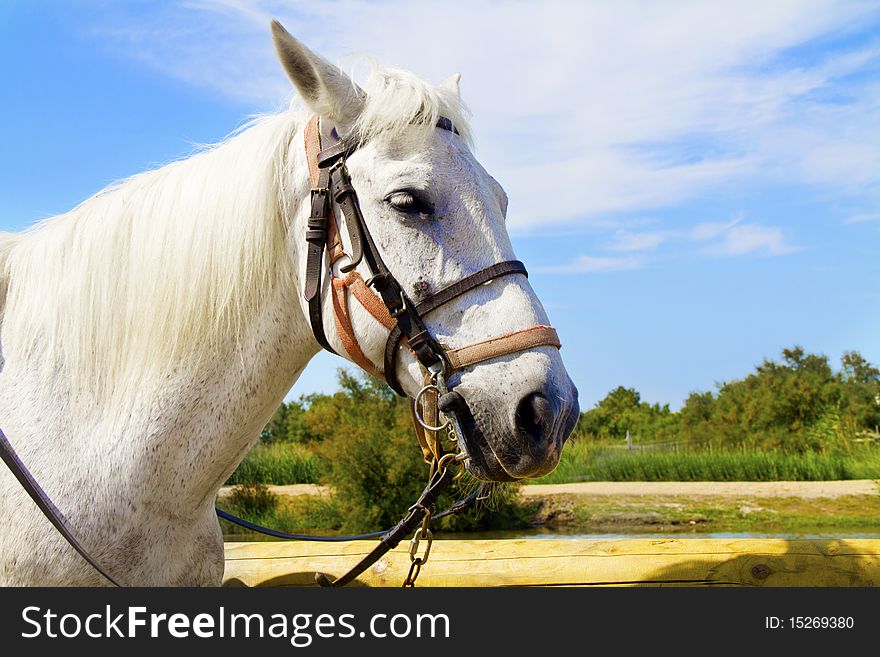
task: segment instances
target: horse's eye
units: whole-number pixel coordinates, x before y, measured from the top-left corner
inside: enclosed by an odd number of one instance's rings
[[[394,192],[388,195],[385,200],[388,203],[396,210],[408,214],[430,215],[434,213],[434,208],[431,202],[421,196],[420,192],[413,190],[406,190]]]

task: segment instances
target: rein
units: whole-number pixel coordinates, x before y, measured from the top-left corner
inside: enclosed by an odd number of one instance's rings
[[[35,480],[12,447],[1,428],[0,431],[0,457],[8,467],[45,516],[65,539],[90,565],[115,586],[121,586],[91,555],[82,545],[71,530],[65,517]]]

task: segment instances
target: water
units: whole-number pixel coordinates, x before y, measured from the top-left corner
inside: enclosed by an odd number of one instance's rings
[[[628,539],[674,539],[678,540],[697,539],[739,539],[830,540],[880,539],[880,532],[854,532],[846,531],[834,532],[822,531],[794,533],[719,532],[715,533],[685,532],[645,533],[549,533],[539,530],[508,530],[503,531],[455,533],[451,532],[435,532],[434,537],[439,540],[514,539],[542,540],[549,539],[609,540]],[[224,535],[224,542],[277,541],[276,538],[255,533],[248,533]]]
[[[820,540],[880,539],[880,533],[795,533],[785,534],[734,532],[726,533],[671,533],[610,534],[539,534],[516,537],[530,539],[573,539],[596,540],[633,539],[775,539],[795,540],[799,539]],[[437,538],[445,538],[441,536]]]

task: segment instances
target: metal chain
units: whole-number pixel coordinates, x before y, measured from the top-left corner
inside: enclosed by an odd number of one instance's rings
[[[448,391],[444,374],[444,366],[441,364],[435,368],[429,368],[429,382],[415,398],[416,420],[426,429],[432,431],[446,430],[447,437],[454,442],[454,450],[444,454],[438,459],[433,459],[430,469],[431,477],[456,463],[460,464],[467,459],[467,454],[462,450],[455,418],[444,413],[440,413],[442,422],[439,426],[433,426],[424,421],[419,412],[419,402],[422,395],[429,390],[433,389],[439,397]],[[409,544],[410,568],[402,586],[406,588],[413,588],[424,564],[428,561],[434,536],[429,528],[433,510],[418,503],[409,509],[421,508],[425,513],[421,526],[415,533]],[[423,555],[418,556],[418,552],[422,541],[426,542]]]
[[[432,514],[431,510],[421,505],[417,505],[412,508],[422,508],[425,512],[421,527],[415,533],[410,542],[409,549],[409,555],[411,563],[408,574],[402,586],[403,588],[414,587],[422,566],[428,561],[433,540],[433,535],[429,527]],[[421,540],[427,541],[423,556],[417,556]]]

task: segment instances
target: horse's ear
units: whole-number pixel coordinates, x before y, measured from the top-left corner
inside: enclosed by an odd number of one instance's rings
[[[440,86],[440,87],[450,91],[460,98],[460,84],[461,74],[456,72],[444,81]]]
[[[273,20],[271,26],[273,41],[277,55],[287,75],[293,83],[310,109],[320,116],[329,119],[341,126],[349,124],[355,120],[363,108],[365,97],[364,92],[344,73],[338,68],[312,52],[288,33],[277,20]]]

